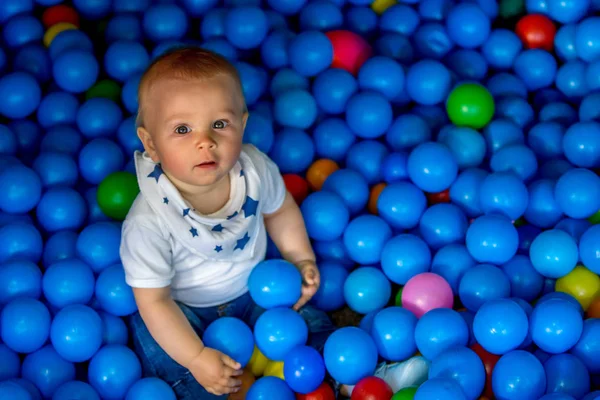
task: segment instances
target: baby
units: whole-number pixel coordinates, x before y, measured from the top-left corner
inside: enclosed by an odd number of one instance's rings
[[[201,340],[203,329],[222,316],[240,317],[252,328],[263,310],[255,304],[248,293],[247,281],[253,267],[265,258],[268,233],[284,258],[298,267],[303,279],[302,296],[294,307],[306,321],[310,332],[308,344],[321,351],[328,336],[335,328],[325,313],[306,304],[319,289],[320,275],[300,210],[286,188],[277,166],[262,152],[242,140],[248,114],[239,77],[235,67],[221,56],[199,48],[181,48],[162,55],[149,66],[141,79],[138,92],[139,106],[136,131],[146,151],[135,153],[135,164],[140,191],[123,224],[120,252],[128,283],[132,288],[139,310],[130,320],[134,347],[142,363],[145,375],[159,377],[171,385],[178,398],[191,400],[214,399],[240,390],[242,369],[237,361],[214,349],[206,347]]]
[[[132,287],[139,311],[130,320],[134,347],[141,361],[145,375],[158,377],[170,384],[179,399],[190,400],[216,399],[240,391],[242,369],[237,361],[214,349],[205,347],[201,339],[203,330],[219,317],[230,316],[242,319],[252,328],[263,310],[254,303],[248,292],[247,281],[252,269],[265,258],[268,233],[284,258],[298,267],[303,279],[302,296],[294,307],[305,320],[309,329],[309,345],[321,352],[328,337],[335,329],[326,313],[306,304],[319,289],[320,275],[300,210],[286,188],[278,168],[268,157],[253,146],[242,142],[248,115],[240,81],[236,68],[221,56],[199,48],[181,48],[159,57],[148,68],[141,79],[138,92],[139,105],[137,131],[146,151],[135,153],[135,163],[140,192],[123,223],[120,253],[128,284]],[[381,364],[375,374],[383,378],[394,390],[423,381],[427,375],[427,365],[422,358],[414,358],[399,364]],[[352,388],[331,382],[341,394],[350,395]]]

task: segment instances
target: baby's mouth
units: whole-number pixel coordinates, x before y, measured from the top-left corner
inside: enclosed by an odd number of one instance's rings
[[[196,165],[196,167],[203,168],[209,168],[214,167],[218,164],[214,161],[204,161]]]

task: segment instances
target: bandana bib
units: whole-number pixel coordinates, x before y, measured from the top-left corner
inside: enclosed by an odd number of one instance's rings
[[[230,184],[234,197],[229,201],[240,206],[232,210],[231,214],[225,217],[209,217],[197,213],[181,195],[177,189],[163,172],[160,164],[154,163],[146,153],[136,151],[134,157],[140,191],[151,208],[159,217],[173,237],[195,254],[204,259],[216,261],[243,261],[253,258],[255,245],[259,231],[259,218],[261,214],[260,199],[260,179],[251,160],[244,152],[229,174]]]

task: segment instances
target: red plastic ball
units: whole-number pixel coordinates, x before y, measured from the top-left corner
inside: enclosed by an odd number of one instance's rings
[[[393,395],[392,390],[388,384],[380,378],[372,376],[371,377],[367,377],[358,382],[352,391],[351,400],[390,400]]]
[[[494,368],[496,364],[500,358],[500,356],[487,352],[480,344],[476,343],[470,347],[480,358],[484,365],[486,374],[486,378],[484,391],[481,395],[489,398],[493,398],[492,379],[492,373]]]
[[[307,394],[303,394],[297,393],[295,398],[298,400],[335,400],[335,395],[331,387],[327,384],[324,381],[316,390],[312,392]]]
[[[449,189],[447,189],[443,191],[438,193],[427,193],[428,204],[432,205],[442,203],[449,203],[450,201]]]
[[[520,19],[516,26],[516,33],[523,43],[525,48],[532,49],[543,49],[548,51],[552,51],[554,44],[554,40],[556,33],[556,28],[553,22],[546,16],[539,14],[529,14]]]
[[[79,27],[80,25],[79,17],[76,11],[72,8],[68,6],[60,4],[49,8],[45,10],[42,16],[42,21],[45,27],[48,28],[58,23],[63,22],[67,22]]]
[[[282,176],[287,189],[295,200],[298,205],[300,205],[308,195],[309,191],[309,186],[307,181],[303,178],[298,175],[294,174],[286,174]]]
[[[344,30],[336,30],[325,33],[332,43],[333,49],[333,61],[330,67],[343,69],[355,75],[366,60],[372,56],[372,49],[368,42],[360,36],[352,32]]]

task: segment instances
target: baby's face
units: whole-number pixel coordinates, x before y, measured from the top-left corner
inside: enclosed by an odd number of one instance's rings
[[[154,149],[146,146],[147,151],[155,162],[160,162],[165,173],[177,187],[191,190],[197,186],[208,186],[216,184],[226,177],[240,155],[244,130],[247,118],[243,96],[236,81],[228,75],[222,74],[209,79],[191,81],[171,80],[163,80],[155,83],[147,94],[144,110],[144,126],[152,141]]]

